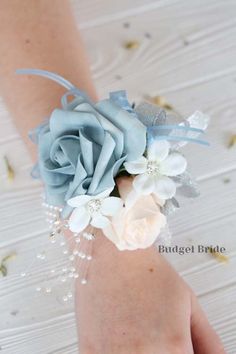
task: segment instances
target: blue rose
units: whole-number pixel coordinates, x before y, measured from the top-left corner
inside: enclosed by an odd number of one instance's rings
[[[99,102],[95,104],[91,104],[87,102],[82,98],[74,104],[69,105],[67,109],[55,109],[52,114],[48,123],[38,132],[39,160],[38,164],[41,177],[45,185],[47,202],[54,205],[65,205],[67,200],[74,196],[86,194],[91,195],[95,195],[115,186],[114,178],[117,174],[123,162],[136,160],[144,153],[146,145],[146,128],[137,118],[135,114],[121,107],[121,101],[113,98],[114,93],[110,98]]]

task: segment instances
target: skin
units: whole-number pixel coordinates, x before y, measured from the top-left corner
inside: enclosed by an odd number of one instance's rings
[[[192,354],[221,354],[225,352],[216,333],[209,324],[192,291],[165,259],[152,247],[144,250],[132,251],[118,251],[114,245],[98,231],[93,248],[93,258],[89,270],[89,281],[86,287],[77,282],[75,287],[76,295],[76,313],[78,320],[78,335],[81,354],[137,354],[141,353],[150,354]],[[61,75],[89,94],[95,101],[97,97],[90,72],[88,60],[68,2],[64,0],[55,0],[50,2],[46,0],[0,0],[0,92],[6,103],[14,122],[34,159],[37,154],[27,137],[28,131],[36,126],[56,107],[60,106],[60,99],[65,90],[54,83],[42,78],[14,75],[17,68],[37,68],[55,72]]]
[[[93,260],[90,265],[89,272],[89,280],[86,286],[77,283],[76,292],[76,306],[78,317],[79,340],[81,353],[86,354],[164,354],[221,354],[225,353],[219,338],[210,325],[195,296],[189,287],[164,258],[152,247],[144,250],[130,251],[117,251],[116,247],[104,237],[102,233],[98,231],[93,251]]]

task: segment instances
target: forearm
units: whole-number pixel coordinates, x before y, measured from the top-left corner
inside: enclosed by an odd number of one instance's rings
[[[15,70],[19,68],[34,68],[47,70],[57,73],[66,78],[96,100],[96,93],[91,78],[88,61],[85,52],[76,24],[71,12],[69,0],[55,0],[51,2],[47,0],[1,0],[0,5],[0,92],[3,97],[14,120],[15,124],[31,152],[34,156],[33,148],[28,139],[28,131],[38,125],[56,107],[60,106],[60,98],[64,91],[59,85],[43,78],[16,75]]]

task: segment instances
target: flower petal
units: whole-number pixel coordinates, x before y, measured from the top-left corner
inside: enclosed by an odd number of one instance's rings
[[[97,228],[98,228],[102,229],[106,227],[110,224],[110,220],[106,217],[102,215],[99,213],[94,213],[92,218],[91,225]]]
[[[161,162],[160,167],[160,173],[167,176],[176,176],[183,173],[186,169],[187,165],[187,162],[185,158],[180,153],[174,152],[176,153],[171,153],[165,160]]]
[[[165,200],[164,200],[160,198],[155,194],[153,194],[153,198],[156,204],[160,206],[161,207],[163,207],[165,203]]]
[[[124,163],[124,165],[128,173],[129,172],[131,174],[140,174],[146,172],[147,166],[147,159],[143,156],[141,156],[138,160]]]
[[[106,198],[102,201],[101,212],[103,215],[108,216],[112,216],[116,214],[122,207],[123,206],[123,202],[121,198],[115,197],[109,197],[107,198]]]
[[[168,155],[170,147],[170,143],[168,141],[164,140],[154,140],[150,145],[148,148],[147,154],[148,156],[148,160],[161,161],[163,161]]]
[[[102,192],[98,194],[93,196],[92,199],[102,199],[107,198],[110,194],[112,192],[113,188],[108,188],[110,189],[107,189]]]
[[[165,176],[161,176],[163,177],[159,177],[155,178],[155,189],[154,191],[155,195],[161,199],[167,200],[168,199],[172,198],[175,194],[176,190],[176,186],[174,182],[169,178]]]
[[[76,208],[72,213],[69,219],[69,228],[72,232],[76,232],[78,233],[82,231],[88,226],[90,219],[90,215],[86,209],[87,208],[82,207],[80,208]]]
[[[72,207],[81,207],[88,203],[92,198],[91,196],[85,195],[80,195],[75,197],[74,197],[68,200],[67,203],[69,205]]]
[[[98,112],[102,113],[102,120],[100,120],[100,115],[98,118],[100,121],[102,126],[106,131],[103,121],[110,121],[113,127],[117,127],[123,132],[124,138],[124,146],[123,151],[127,156],[128,161],[136,160],[138,157],[144,153],[146,145],[146,140],[147,128],[137,119],[131,114],[124,109],[120,108],[117,104],[112,101],[107,99],[99,102],[95,105]]]
[[[139,175],[134,178],[133,185],[136,191],[140,194],[147,195],[153,192],[153,191],[155,187],[155,182],[154,177],[152,177],[147,174],[143,174]]]
[[[127,210],[131,209],[137,201],[138,200],[140,196],[137,191],[133,188],[129,193],[127,196],[127,198],[125,200],[125,206]]]

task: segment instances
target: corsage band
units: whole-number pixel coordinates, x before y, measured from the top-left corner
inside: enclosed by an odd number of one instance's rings
[[[38,162],[32,173],[34,177],[40,177],[45,187],[46,206],[54,210],[53,236],[65,226],[77,235],[83,233],[88,236],[88,227],[102,229],[105,236],[120,250],[132,250],[149,247],[159,240],[168,240],[167,215],[179,207],[178,196],[195,197],[199,194],[197,186],[187,169],[187,162],[181,150],[187,143],[209,144],[199,136],[206,130],[209,120],[208,116],[198,111],[183,121],[178,121],[175,115],[155,105],[145,102],[134,107],[128,102],[125,91],[110,92],[109,98],[95,103],[88,96],[62,77],[46,71],[29,69],[21,69],[16,73],[25,74],[40,75],[58,82],[67,89],[61,100],[61,108],[56,108],[46,120],[30,134],[31,138],[38,146]]]

